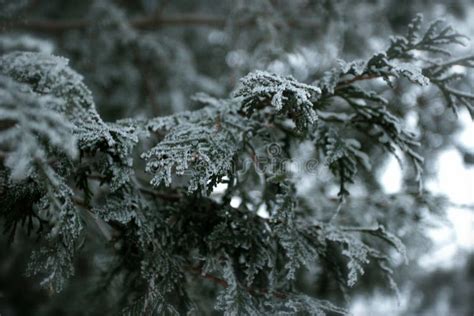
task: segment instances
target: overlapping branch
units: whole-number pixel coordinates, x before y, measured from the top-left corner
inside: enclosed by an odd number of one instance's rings
[[[139,29],[154,29],[168,27],[203,27],[224,28],[227,24],[227,18],[221,16],[201,14],[178,14],[166,16],[144,16],[130,19],[129,24],[133,27]],[[89,27],[92,23],[92,21],[85,19],[55,20],[40,19],[20,19],[7,21],[0,23],[0,32],[8,32],[16,30],[25,30],[44,33],[61,33],[76,29],[83,29]],[[302,19],[296,19],[290,18],[286,19],[286,25],[297,28],[305,27],[317,27],[319,24],[317,17]],[[241,27],[248,26],[253,26],[257,24],[254,19],[239,20],[236,24]]]

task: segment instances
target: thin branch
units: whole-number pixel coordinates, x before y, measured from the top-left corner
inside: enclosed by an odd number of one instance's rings
[[[442,63],[436,63],[431,66],[427,67],[422,70],[426,71],[431,71],[438,68],[443,68],[450,67],[456,65],[462,65],[466,67],[474,67],[474,55],[467,56],[455,59]],[[348,86],[355,82],[374,79],[383,77],[379,74],[369,74],[365,73],[348,80],[342,81],[338,83],[335,89],[341,89]],[[468,63],[472,63],[472,65]]]
[[[225,26],[227,22],[227,19],[223,17],[204,15],[186,14],[181,15],[172,16],[148,17],[144,17],[131,20],[130,24],[134,27],[141,29],[160,27],[192,26],[199,26],[216,27],[221,28]]]
[[[338,227],[343,231],[350,232],[365,232],[370,233],[377,232],[381,230],[381,228],[380,226],[370,227],[350,227],[340,226],[342,227]]]
[[[208,273],[203,272],[200,268],[196,267],[192,267],[187,269],[189,271],[199,275],[211,281],[216,284],[225,288],[226,288],[230,285],[225,280]],[[261,295],[265,295],[269,293],[269,290],[264,288],[260,288],[244,287],[245,290],[252,294]],[[289,295],[289,294],[282,292],[278,291],[274,291],[270,293],[275,297],[281,299],[286,299]]]
[[[197,274],[213,282],[214,283],[226,288],[229,286],[227,282],[224,280],[211,274],[206,273],[202,271],[203,270],[198,267],[191,267],[187,268],[187,270],[196,274]]]
[[[160,27],[181,26],[199,26],[220,27],[224,27],[227,19],[219,17],[203,15],[199,15],[181,14],[183,15],[169,16],[168,17],[162,16],[150,16],[135,18],[130,20],[130,26],[140,29],[144,29]],[[23,29],[41,32],[61,33],[69,30],[86,28],[92,24],[90,20],[84,19],[56,20],[46,20],[36,19],[31,20],[25,19],[5,22],[0,25],[0,31],[9,31],[12,29]]]
[[[117,231],[110,225],[103,220],[94,213],[92,211],[89,205],[82,199],[76,196],[73,196],[73,202],[82,209],[83,209],[87,212],[83,213],[88,217],[92,219],[92,220],[96,225],[100,232],[107,241],[111,241],[113,238],[113,236],[117,235]]]
[[[152,29],[166,27],[179,27],[186,26],[224,28],[227,24],[227,17],[199,14],[179,14],[172,16],[160,16],[154,15],[135,18],[130,19],[129,24],[133,27],[139,29]],[[56,20],[36,19],[25,19],[21,20],[12,20],[4,22],[0,24],[0,32],[5,32],[20,29],[28,30],[37,32],[56,33],[60,33],[76,29],[83,29],[93,24],[91,20],[84,19]],[[317,28],[320,24],[319,20],[315,17],[311,17],[303,19],[296,19],[288,18],[286,22],[288,26],[300,28]],[[238,20],[236,25],[240,27],[249,26],[253,26],[257,24],[255,19]]]
[[[383,77],[381,76],[383,75],[375,74],[361,74],[363,75],[356,76],[353,78],[348,80],[342,81],[338,83],[335,89],[340,89],[345,87],[355,82],[360,81],[369,80],[379,78]]]
[[[453,202],[449,202],[449,206],[454,208],[467,209],[474,210],[474,204],[460,204]]]
[[[172,194],[164,193],[150,189],[144,187],[140,187],[139,190],[143,193],[148,195],[151,196],[159,198],[163,200],[166,200],[170,202],[176,202],[180,200],[183,196],[179,194]]]
[[[339,200],[339,202],[337,208],[335,212],[329,221],[329,223],[334,222],[337,217],[339,214],[341,210],[343,205],[345,202],[344,196],[342,196]]]
[[[424,70],[432,70],[438,68],[444,68],[453,66],[458,65],[463,65],[466,63],[470,63],[471,61],[473,68],[474,66],[474,55],[468,55],[470,56],[466,56],[454,59],[441,63],[435,63],[431,66],[425,68]]]
[[[180,200],[183,196],[181,194],[175,193],[165,193],[161,192],[151,189],[145,187],[139,186],[138,189],[143,193],[150,196],[155,197],[171,202],[176,202]],[[99,174],[91,174],[87,176],[89,179],[101,182],[105,182],[103,181],[108,179],[107,178]]]

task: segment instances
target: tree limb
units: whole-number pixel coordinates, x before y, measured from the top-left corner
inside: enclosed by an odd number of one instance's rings
[[[200,14],[178,14],[169,16],[159,16],[153,15],[134,18],[129,21],[131,26],[138,29],[154,29],[164,27],[177,27],[186,26],[224,28],[227,24],[227,18],[219,16]],[[0,33],[15,30],[27,30],[35,32],[50,33],[62,33],[70,30],[87,28],[92,24],[90,20],[84,19],[56,20],[36,19],[20,19],[16,20],[12,20],[0,23]],[[296,19],[288,18],[286,21],[287,25],[293,27],[316,27],[320,24],[317,18],[310,17],[305,19]],[[254,19],[236,21],[238,26],[248,26],[257,24]]]

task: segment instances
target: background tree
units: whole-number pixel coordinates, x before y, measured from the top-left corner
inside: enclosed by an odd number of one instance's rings
[[[441,151],[455,143],[455,134],[460,128],[455,113],[466,110],[473,116],[472,74],[467,71],[474,66],[474,57],[464,48],[472,31],[463,21],[472,9],[469,1],[305,1],[27,1],[1,1],[0,76],[0,223],[4,226],[0,260],[0,314],[223,314],[229,315],[290,314],[347,314],[353,296],[389,290],[394,296],[412,278],[426,294],[432,279],[421,274],[415,259],[429,248],[429,240],[423,228],[442,217],[450,201],[425,189],[423,183],[435,174],[434,162]],[[403,187],[398,193],[387,194],[378,178],[388,158],[395,156],[403,167]],[[453,295],[447,310],[459,313],[473,313],[468,299]],[[433,313],[429,294],[419,304],[411,304],[407,313]],[[436,275],[439,279],[457,278],[468,270]],[[458,145],[468,164],[473,153]],[[449,16],[450,22],[435,20],[440,16]]]

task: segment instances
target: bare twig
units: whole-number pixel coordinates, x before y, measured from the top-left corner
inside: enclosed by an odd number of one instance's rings
[[[203,15],[197,15],[181,14],[183,15],[169,16],[150,16],[135,18],[129,21],[131,26],[140,29],[144,29],[161,27],[182,26],[195,26],[224,27],[227,19],[219,17]],[[2,23],[0,26],[0,31],[8,31],[20,29],[32,30],[37,32],[60,33],[75,29],[82,29],[92,25],[91,21],[84,19],[56,20],[39,20],[41,19],[31,20],[25,19],[23,20],[14,20]]]
[[[199,14],[179,14],[172,16],[159,16],[155,15],[134,18],[129,21],[131,26],[138,29],[152,29],[166,27],[181,27],[185,26],[202,27],[209,27],[222,28],[227,25],[227,17]],[[75,29],[84,29],[92,24],[91,20],[84,19],[56,20],[36,19],[9,20],[0,24],[0,32],[4,32],[23,29],[37,32],[54,33],[60,33]],[[312,17],[304,19],[296,19],[288,18],[286,21],[287,25],[292,27],[315,28],[319,26],[320,22],[316,17]],[[256,21],[252,19],[238,21],[236,25],[242,27],[256,25]]]
[[[340,89],[346,87],[351,84],[358,81],[361,81],[374,79],[382,77],[381,75],[375,74],[361,74],[363,75],[356,76],[353,78],[348,80],[342,81],[338,83],[335,89]]]
[[[199,267],[191,267],[186,270],[199,275],[204,278],[213,282],[214,283],[226,288],[230,285],[224,280],[211,274],[203,272]],[[245,290],[252,294],[259,295],[264,295],[269,293],[269,290],[264,288],[243,287]],[[288,298],[289,294],[283,292],[277,291],[271,291],[273,292],[270,292],[274,297],[282,299]]]
[[[178,193],[167,193],[161,192],[148,188],[140,186],[139,186],[138,190],[146,195],[156,197],[170,202],[174,202],[179,201],[182,197],[182,195]],[[107,179],[103,176],[99,174],[91,174],[87,176],[89,179],[102,182]]]

